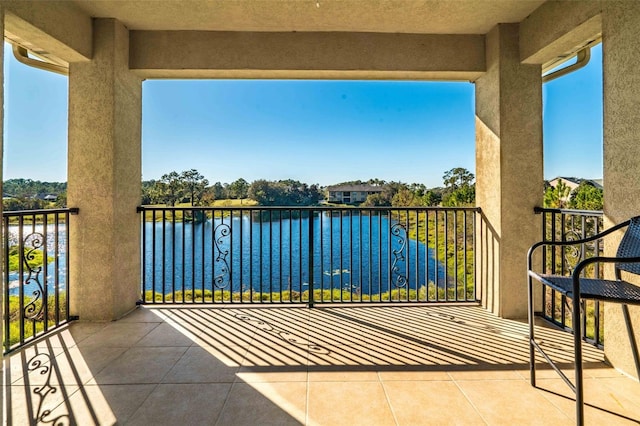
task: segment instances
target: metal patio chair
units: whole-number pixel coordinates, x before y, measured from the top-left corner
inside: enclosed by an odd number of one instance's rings
[[[579,426],[584,424],[583,378],[581,336],[582,312],[582,300],[589,299],[622,304],[623,312],[628,321],[628,304],[640,304],[640,288],[622,279],[622,271],[640,275],[640,215],[610,228],[594,236],[580,240],[554,242],[542,241],[533,245],[528,251],[528,310],[531,384],[536,387],[535,352],[536,349],[576,394],[576,422]],[[572,299],[572,322],[574,338],[574,353],[575,379],[574,383],[560,370],[534,339],[533,279]],[[600,239],[624,227],[628,227],[618,247],[616,257],[608,257],[596,256],[585,259],[578,263],[570,276],[561,276],[538,273],[532,270],[532,258],[536,249],[544,245],[557,246],[566,246],[587,243]],[[586,267],[596,263],[615,263],[615,280],[585,278],[580,276]],[[634,355],[638,359],[637,348],[632,340]]]

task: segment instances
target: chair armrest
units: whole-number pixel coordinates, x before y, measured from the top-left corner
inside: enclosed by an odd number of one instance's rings
[[[599,233],[590,237],[582,239],[567,241],[540,241],[531,246],[528,251],[527,258],[528,262],[527,263],[528,270],[531,270],[532,258],[534,251],[539,247],[544,245],[559,246],[567,246],[586,243],[592,241],[597,240],[620,229],[629,225],[630,221],[631,220],[627,220],[618,224]]]
[[[589,258],[583,260],[577,264],[572,274],[574,281],[577,277],[579,280],[582,270],[590,264],[595,263],[640,263],[640,257],[612,257],[597,256]]]

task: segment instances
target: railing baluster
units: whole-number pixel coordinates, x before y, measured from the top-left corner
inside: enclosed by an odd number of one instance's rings
[[[338,275],[339,277],[340,302],[343,302],[343,276],[342,278],[343,270],[343,259],[344,255],[343,250],[343,216],[344,210],[340,209],[339,234],[339,262],[340,270]]]
[[[358,297],[359,295],[358,301],[363,302],[362,292],[363,294],[363,212],[362,210],[358,212],[359,226],[358,237],[359,247],[358,264],[359,268],[358,285]]]
[[[330,282],[329,295],[328,297],[330,302],[333,299],[334,277],[333,273],[334,269],[333,264],[334,266],[333,259],[334,258],[333,251],[333,242],[334,238],[333,234],[334,230],[333,225],[333,219],[335,212],[333,209],[329,210],[330,218],[329,226],[330,228],[329,234],[330,250],[330,259],[329,276]],[[322,300],[324,303],[324,294]]]
[[[409,226],[409,209],[404,210],[405,218],[405,241],[407,252],[404,262],[404,271],[406,279],[405,283],[404,288],[406,292],[405,297],[405,301],[409,302],[409,294],[411,289],[410,282],[411,275],[409,271],[409,267],[411,256],[411,251],[409,243],[409,230],[411,229]]]
[[[162,292],[162,300],[164,304],[166,301],[165,297],[166,289],[165,285],[166,281],[165,271],[166,253],[166,212],[167,211],[163,210],[161,215],[162,221],[162,254],[161,252],[162,260],[162,270],[161,274]]]
[[[244,231],[243,227],[244,219],[244,213],[241,209],[239,212],[239,269],[239,286],[238,284],[239,292],[239,303],[244,303],[244,270],[243,266],[244,256]],[[212,216],[212,229],[214,228],[213,215]]]
[[[309,291],[309,300],[308,305],[311,309],[314,305],[314,231],[313,210],[309,211],[308,226],[308,257]]]
[[[430,271],[429,264],[429,215],[430,211],[426,209],[425,214],[425,301],[431,300],[429,297],[429,269]],[[437,289],[436,292],[437,295]]]
[[[250,303],[254,303],[253,296],[253,287],[254,289],[253,280],[253,264],[254,266],[253,259],[253,218],[254,212],[251,208],[249,211],[249,258],[250,271],[249,269],[250,293]]]
[[[18,279],[19,291],[19,317],[20,345],[24,344],[24,281],[24,249],[25,251],[23,230],[24,226],[24,216],[19,216],[18,250],[19,256],[19,264],[18,271],[19,275]]]
[[[269,292],[269,300],[272,304],[273,300],[273,273],[272,269],[273,261],[273,223],[272,210],[269,210]]]
[[[289,256],[288,260],[289,264],[289,268],[288,285],[290,292],[292,292],[293,278],[293,243],[292,245],[293,235],[292,231],[293,229],[293,210],[288,208],[289,224]],[[301,302],[302,300],[302,290],[300,287],[300,294],[299,296]]]
[[[263,244],[263,221],[262,217],[263,215],[263,211],[261,208],[259,211],[259,267],[260,265],[259,272],[259,286],[260,284],[259,293],[259,299],[260,303],[263,303]]]
[[[353,277],[354,273],[353,258],[353,211],[349,209],[349,272],[350,270],[349,277],[349,298],[350,302],[353,302]]]
[[[319,240],[320,248],[320,301],[323,301],[324,288],[325,280],[324,269],[325,265],[324,250],[324,212],[320,211],[318,212],[319,222],[319,230],[320,242]]]
[[[419,246],[418,242],[420,238],[419,230],[420,230],[419,214],[419,210],[416,209],[415,212],[416,236],[415,253],[415,290],[416,292],[415,301],[419,301],[419,258],[420,260],[419,253]]]
[[[3,216],[4,242],[4,254],[3,265],[5,265],[4,284],[4,309],[5,317],[3,323],[5,329],[4,332],[5,340],[3,343],[4,353],[8,352],[10,348],[12,339],[9,317],[10,309],[10,281],[7,264],[9,266],[9,237],[8,233],[9,225],[9,216]]]
[[[463,253],[464,257],[463,260],[463,296],[462,300],[467,300],[467,278],[468,280],[467,273],[467,232],[467,213],[462,211],[463,217]]]
[[[283,245],[282,228],[283,214],[283,210],[279,210],[278,213],[279,223],[278,228],[279,242],[278,259],[279,269],[279,274],[278,276],[280,280],[279,290],[280,294],[280,301],[283,302],[282,279],[283,273],[282,260],[282,249]],[[291,292],[289,292],[289,302],[291,302]]]
[[[373,236],[372,232],[373,226],[373,219],[374,215],[371,209],[369,209],[368,212],[369,229],[368,232],[368,249],[369,247],[368,253],[369,257],[368,258],[368,297],[369,301],[372,301],[372,281],[373,277],[372,273],[372,265],[373,261],[372,252],[372,246]]]
[[[392,212],[393,211],[389,210],[387,216],[387,227],[386,231],[388,243],[387,256],[387,272],[388,278],[387,282],[388,294],[388,302],[392,301],[392,262],[391,258],[392,254],[392,236],[391,232]]]
[[[299,286],[301,294],[303,293],[303,286],[304,288],[303,279],[303,267],[302,254],[303,250],[302,237],[303,232],[302,223],[302,210],[297,210],[298,218],[299,218],[298,223],[298,240],[299,254],[298,258],[299,264],[298,263],[299,282]],[[306,300],[309,301],[309,292]]]
[[[59,238],[59,225],[60,217],[59,213],[54,213],[54,245],[55,249],[54,254],[54,293],[55,315],[55,326],[60,326],[60,302],[59,298],[60,284],[60,276],[59,271],[60,267],[59,263],[60,259],[59,246],[60,243]]]
[[[206,301],[205,294],[205,216],[203,211],[197,210],[199,211],[194,211],[194,215],[193,219],[194,223],[199,223],[201,230],[200,235],[201,233],[201,279],[203,299],[203,303],[207,302]],[[212,285],[212,303],[214,300],[214,290]],[[224,294],[221,296],[224,297]]]
[[[48,246],[48,227],[47,214],[42,214],[43,232],[42,231],[43,238],[42,250],[43,252],[42,272],[43,278],[43,297],[42,301],[43,305],[43,329],[45,333],[48,331],[49,313],[49,297],[48,286],[49,282],[48,275],[48,257],[49,253]],[[33,218],[34,222],[34,233],[35,231],[36,215],[34,214]],[[34,335],[36,335],[35,318],[34,320]]]

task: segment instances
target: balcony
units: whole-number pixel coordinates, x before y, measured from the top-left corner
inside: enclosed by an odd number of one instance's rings
[[[71,211],[5,213],[5,232],[30,245],[35,235],[51,266],[27,259],[20,274],[42,284],[42,298],[33,298],[29,282],[18,280],[19,307],[30,315],[18,320],[7,317],[5,324],[23,332],[4,360],[7,419],[12,424],[175,424],[183,420],[190,424],[530,424],[535,423],[570,424],[575,421],[574,396],[553,370],[541,370],[536,389],[529,384],[527,323],[494,317],[474,300],[474,265],[476,209],[347,209],[313,208],[319,211],[277,208],[219,209],[152,209],[140,209],[144,262],[142,286],[143,305],[116,322],[70,322],[66,304],[41,304],[41,300],[67,300],[67,247],[66,227]],[[586,423],[624,424],[640,421],[640,385],[605,364],[602,349],[585,344]],[[572,339],[563,316],[552,315],[565,302],[550,293],[537,333],[540,342],[566,371],[573,372]],[[575,211],[545,211],[546,239],[565,238],[569,232],[592,232],[598,229],[597,215]],[[275,284],[286,281],[289,289],[274,288],[273,271],[294,273],[290,281],[277,276]],[[346,278],[320,273],[337,265],[350,272]],[[567,267],[559,253],[548,253],[550,267]],[[419,291],[419,282],[433,277],[433,291]],[[260,241],[254,251],[252,239],[245,241],[243,228]],[[424,236],[424,247],[414,240],[407,244],[407,235]],[[222,289],[204,288],[205,283],[227,282]],[[249,289],[243,289],[242,278],[255,276],[261,287],[248,278]],[[194,261],[198,252],[212,262]],[[229,260],[216,267],[215,258]],[[282,251],[282,238],[291,240]],[[376,266],[370,269],[366,259],[372,259]],[[226,279],[214,279],[224,272]]]
[[[500,319],[478,306],[326,306],[310,309],[302,306],[226,307],[141,307],[116,323],[74,323],[5,358],[6,409],[10,424],[129,424],[133,425],[218,424],[400,425],[419,424],[573,424],[574,404],[570,391],[552,370],[540,372],[539,389],[528,385],[527,324],[520,322]],[[601,350],[585,345],[586,424],[634,424],[640,421],[640,385],[605,365]],[[537,333],[558,362],[571,370],[571,334],[539,325]]]
[[[14,423],[148,424],[153,423],[265,424],[272,423],[346,424],[476,423],[480,424],[573,423],[573,398],[553,372],[534,389],[527,384],[525,325],[509,320],[526,316],[525,269],[527,248],[540,237],[542,227],[533,212],[543,190],[542,73],[599,41],[603,41],[603,177],[607,186],[603,224],[605,228],[639,214],[640,124],[636,117],[640,86],[632,70],[640,67],[637,41],[640,3],[633,1],[465,1],[361,2],[357,1],[207,2],[99,2],[71,1],[56,2],[0,1],[5,37],[52,64],[69,71],[68,164],[68,201],[81,212],[69,219],[69,273],[62,287],[70,292],[28,320],[52,320],[40,329],[23,321],[17,328],[25,345],[3,357],[4,416]],[[474,259],[475,285],[471,303],[440,305],[440,301],[388,300],[365,306],[360,295],[347,288],[349,305],[310,304],[309,296],[274,307],[227,306],[204,297],[187,306],[159,304],[152,290],[148,305],[136,308],[143,269],[139,215],[142,135],[142,80],[156,78],[375,79],[472,81],[475,88],[477,206],[483,210],[473,232],[480,255]],[[605,345],[606,355],[594,346],[587,349],[586,422],[612,424],[639,423],[638,384],[604,366],[602,359],[637,378],[639,356],[627,337],[639,338],[640,310],[633,309],[629,318],[607,305],[605,335],[616,345]],[[559,362],[569,368],[569,333],[542,327],[538,332]],[[567,325],[563,301],[551,292],[543,307],[557,324]],[[598,344],[600,325],[596,321],[591,338]],[[422,167],[418,158],[407,161],[407,167]],[[28,344],[28,331],[41,337]]]

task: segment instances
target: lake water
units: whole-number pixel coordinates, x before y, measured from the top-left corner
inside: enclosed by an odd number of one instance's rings
[[[271,220],[237,213],[233,216],[213,219],[200,223],[186,222],[146,222],[144,226],[143,281],[144,289],[162,293],[194,289],[220,289],[233,292],[269,292],[290,291],[300,292],[308,290],[312,274],[315,289],[342,289],[361,294],[378,294],[397,288],[419,289],[431,282],[442,288],[445,284],[444,266],[435,260],[433,250],[407,236],[405,228],[383,213],[333,215],[326,212],[313,217],[313,245],[309,241],[309,218],[286,218]],[[47,287],[49,294],[53,294],[57,269],[59,291],[66,291],[65,252],[66,227],[59,225],[57,247],[53,225],[46,229],[46,244],[49,257],[54,257],[57,248],[58,259],[47,264]],[[18,272],[13,272],[8,275],[10,294],[18,294]],[[9,226],[9,245],[17,244],[19,235],[17,226]],[[32,232],[44,234],[42,225],[23,230],[23,237]],[[25,294],[31,294],[37,287],[29,283],[25,288]],[[313,252],[313,268],[309,268],[311,248]],[[44,272],[38,277],[43,284]]]
[[[236,212],[234,217],[218,218],[199,223],[145,222],[144,288],[159,293],[196,289],[220,289],[233,292],[278,292],[284,290],[300,292],[308,289],[312,274],[315,289],[343,289],[362,294],[375,294],[397,288],[419,289],[429,282],[444,284],[444,267],[434,260],[433,250],[407,237],[405,228],[384,214],[362,215],[356,214],[332,215],[326,212],[313,217],[313,245],[309,241],[309,218],[258,218]],[[313,251],[313,268],[309,267]]]

